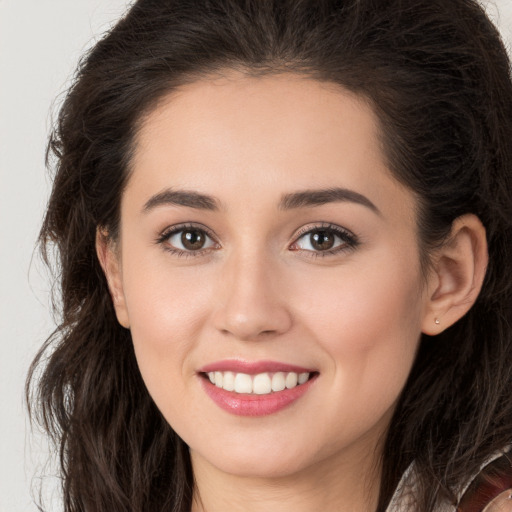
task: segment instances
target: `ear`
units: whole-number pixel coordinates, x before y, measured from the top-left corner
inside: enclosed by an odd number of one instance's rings
[[[453,223],[449,239],[435,254],[433,263],[428,280],[427,301],[425,314],[423,319],[422,332],[429,335],[437,335],[463,317],[475,303],[482,286],[488,262],[488,254],[485,228],[478,217],[472,214],[467,214],[456,219]]]
[[[99,261],[107,280],[108,285],[118,321],[124,328],[129,328],[129,320],[123,288],[120,257],[117,248],[113,242],[109,237],[106,231],[98,227],[96,233],[96,250]]]

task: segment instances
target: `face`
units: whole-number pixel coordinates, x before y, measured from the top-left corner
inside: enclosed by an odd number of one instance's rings
[[[189,84],[168,96],[145,120],[137,137],[132,173],[122,199],[120,238],[115,255],[116,310],[121,323],[130,328],[140,370],[151,396],[172,427],[190,447],[194,465],[207,464],[228,474],[284,477],[315,466],[341,464],[373,452],[388,425],[395,404],[413,363],[425,313],[425,297],[419,259],[414,197],[389,173],[380,147],[375,116],[366,103],[341,88],[292,75],[250,78],[231,72],[221,78]]]

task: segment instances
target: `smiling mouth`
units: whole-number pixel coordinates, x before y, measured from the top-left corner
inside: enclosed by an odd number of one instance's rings
[[[207,379],[218,388],[238,394],[253,395],[268,395],[296,388],[306,383],[318,374],[318,372],[265,372],[254,375],[244,373],[227,371],[202,372],[203,378]]]

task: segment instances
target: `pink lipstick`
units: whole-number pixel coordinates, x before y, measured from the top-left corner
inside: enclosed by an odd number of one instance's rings
[[[199,370],[202,386],[208,396],[222,409],[233,414],[243,416],[262,416],[272,414],[281,410],[295,402],[309,390],[318,376],[318,371],[294,365],[271,361],[250,362],[238,360],[226,360],[206,365]]]

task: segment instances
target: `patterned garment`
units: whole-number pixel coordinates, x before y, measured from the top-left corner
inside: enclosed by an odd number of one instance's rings
[[[489,464],[480,472],[470,485],[462,497],[457,508],[457,512],[497,512],[499,511],[508,512],[512,511],[512,454],[506,453]]]
[[[507,450],[497,453],[484,464],[479,474],[475,476],[463,490],[457,506],[446,504],[435,512],[512,512],[512,451]],[[414,469],[413,464],[403,476],[386,512],[414,512],[415,508],[414,503]]]

